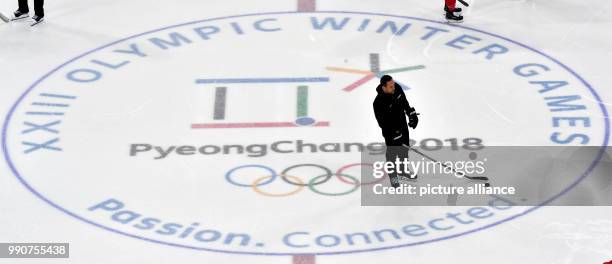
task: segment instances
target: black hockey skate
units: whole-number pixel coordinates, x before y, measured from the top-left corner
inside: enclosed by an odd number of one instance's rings
[[[455,15],[454,12],[448,12],[447,10],[446,15],[446,20],[450,23],[459,23],[463,22],[463,16],[459,15]]]
[[[17,10],[13,13],[14,17],[10,20],[13,21],[23,19],[29,17],[29,15],[26,11],[26,13],[19,11],[21,10]]]
[[[31,18],[35,21],[29,26],[34,26],[44,21],[44,16],[41,16],[35,15]]]

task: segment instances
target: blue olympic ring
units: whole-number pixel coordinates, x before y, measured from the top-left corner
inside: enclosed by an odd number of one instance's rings
[[[256,185],[260,186],[268,184],[274,181],[277,177],[277,173],[271,168],[263,165],[255,164],[247,164],[249,165],[245,165],[233,168],[226,173],[225,177],[227,181],[235,185],[245,187],[251,187],[251,184],[244,184],[236,182],[231,178],[231,174],[235,171],[239,169],[250,167],[259,168],[261,168],[270,172],[271,177],[267,180]]]

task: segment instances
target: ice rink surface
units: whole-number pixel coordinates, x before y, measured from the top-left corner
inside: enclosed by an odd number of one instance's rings
[[[46,2],[46,22],[31,28],[26,20],[0,25],[0,104],[3,125],[0,170],[0,242],[70,242],[70,259],[0,259],[0,263],[513,263],[602,263],[612,260],[612,213],[609,207],[534,207],[508,206],[470,207],[361,207],[358,189],[360,157],[355,148],[373,146],[383,141],[371,111],[378,77],[387,72],[403,85],[409,102],[421,112],[421,123],[410,135],[416,143],[454,145],[461,149],[474,145],[507,146],[609,146],[608,110],[612,105],[612,77],[607,66],[612,56],[612,4],[605,1],[472,0],[461,25],[448,25],[442,18],[442,1],[280,1],[276,0],[234,1],[55,0]],[[17,4],[3,0],[0,10],[7,15]],[[610,162],[611,152],[595,159]]]

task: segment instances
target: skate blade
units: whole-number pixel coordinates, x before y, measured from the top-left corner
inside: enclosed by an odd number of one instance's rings
[[[447,23],[456,24],[462,23],[464,21],[462,20],[451,20],[447,19]]]
[[[17,18],[13,18],[9,21],[16,21],[24,19],[29,17],[29,15],[25,15],[27,16]]]
[[[44,19],[37,22],[35,22],[30,25],[32,27],[37,25],[43,22],[44,20]]]
[[[401,181],[413,182],[417,182],[418,181],[418,177],[412,178],[404,176],[398,176],[398,179]]]

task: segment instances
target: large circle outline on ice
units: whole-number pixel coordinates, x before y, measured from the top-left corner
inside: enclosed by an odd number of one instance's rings
[[[2,147],[6,162],[14,175],[26,189],[49,205],[81,221],[114,233],[154,243],[183,248],[205,251],[234,254],[291,256],[303,254],[318,255],[335,255],[368,252],[392,249],[426,244],[450,239],[463,236],[487,229],[523,216],[555,200],[573,188],[589,175],[601,159],[609,142],[610,128],[607,110],[599,95],[589,83],[570,68],[556,59],[534,48],[502,36],[466,26],[449,24],[444,22],[415,17],[384,14],[378,13],[347,11],[325,11],[309,12],[313,14],[348,14],[377,16],[399,18],[421,21],[459,28],[495,37],[514,44],[538,54],[550,60],[567,71],[582,83],[590,92],[599,105],[604,123],[604,138],[599,152],[593,162],[579,178],[559,193],[538,205],[529,208],[524,211],[492,223],[456,234],[423,241],[365,249],[323,252],[264,252],[229,250],[190,246],[153,239],[128,233],[100,224],[81,216],[62,207],[31,187],[17,169],[10,156],[7,145],[7,131],[12,117],[16,109],[26,96],[44,80],[62,68],[88,55],[124,41],[145,35],[169,29],[211,21],[253,16],[300,14],[306,13],[291,11],[289,12],[269,12],[227,16],[193,21],[165,27],[130,36],[110,43],[89,51],[71,59],[55,68],[38,79],[17,99],[7,114],[2,129]]]

